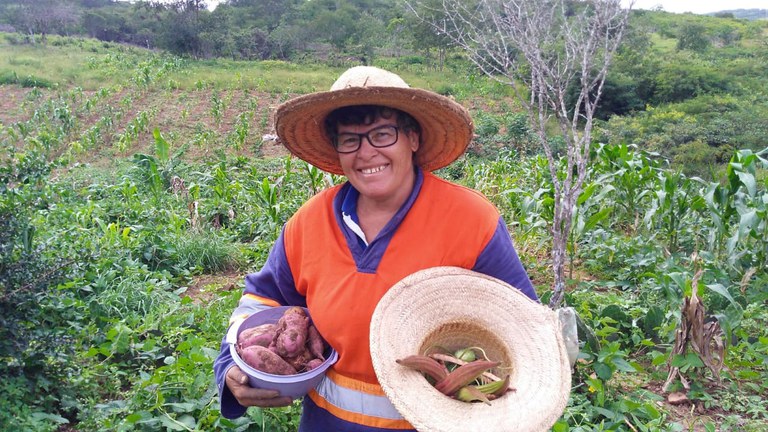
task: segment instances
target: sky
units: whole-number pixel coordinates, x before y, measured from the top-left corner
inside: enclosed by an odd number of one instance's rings
[[[768,0],[635,0],[634,9],[652,9],[661,4],[664,11],[676,13],[692,12],[698,14],[703,14],[725,10],[744,9],[768,9]],[[629,3],[629,0],[622,0],[625,5]]]

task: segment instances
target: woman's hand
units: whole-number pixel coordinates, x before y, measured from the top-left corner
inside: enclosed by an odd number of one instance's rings
[[[226,384],[238,402],[245,407],[253,406],[264,407],[279,407],[291,405],[292,401],[291,397],[280,396],[278,391],[274,390],[253,388],[249,384],[247,375],[237,366],[233,366],[227,371],[225,380]]]

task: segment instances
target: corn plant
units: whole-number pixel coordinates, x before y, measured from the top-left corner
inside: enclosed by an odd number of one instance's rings
[[[156,114],[155,109],[150,111],[142,111],[138,113],[136,117],[127,124],[123,133],[116,136],[115,139],[117,142],[117,147],[119,151],[124,151],[138,138],[140,134],[147,131],[150,121]]]
[[[754,266],[765,268],[767,262],[768,234],[768,214],[766,214],[766,186],[762,185],[762,191],[756,179],[756,172],[759,167],[767,168],[768,162],[763,157],[748,150],[740,150],[733,156],[727,167],[727,181],[723,184],[711,182],[704,198],[712,221],[708,238],[710,250],[718,257],[731,265],[742,267]]]
[[[254,191],[261,209],[268,217],[269,222],[275,227],[279,226],[281,223],[280,213],[281,209],[281,204],[279,198],[278,187],[277,183],[273,183],[266,176],[258,185]]]
[[[249,134],[250,120],[252,116],[252,112],[244,112],[239,114],[235,125],[234,135],[235,149],[239,150],[244,147]]]
[[[180,162],[180,158],[186,149],[183,145],[176,153],[170,156],[170,144],[163,136],[157,127],[153,131],[155,143],[155,155],[150,155],[138,153],[134,155],[134,161],[138,172],[143,181],[149,188],[155,198],[159,198],[162,193],[168,189],[175,168]]]
[[[699,192],[699,182],[688,178],[681,173],[669,171],[660,171],[658,175],[658,186],[653,191],[654,197],[644,218],[645,223],[651,231],[658,230],[666,241],[667,250],[673,253],[679,251],[680,235],[692,228],[692,222],[698,221],[694,217],[697,212],[705,207],[704,201]]]
[[[219,96],[217,92],[213,92],[211,96],[211,113],[217,126],[220,125],[226,108],[225,103]]]
[[[576,203],[574,210],[573,225],[569,237],[569,241],[567,251],[569,255],[569,268],[570,278],[573,274],[574,264],[574,260],[577,254],[577,246],[586,233],[593,231],[598,225],[607,220],[615,208],[602,205],[607,195],[615,190],[611,185],[606,185],[598,182],[586,185],[583,190]]]
[[[639,151],[636,147],[623,144],[615,145],[607,145],[603,144],[595,148],[593,173],[600,173],[594,182],[598,184],[610,184],[613,189],[612,196],[617,208],[616,220],[618,220],[632,232],[636,231],[640,223],[642,215],[641,210],[654,189],[656,178],[656,174],[661,164],[651,157],[655,155]]]

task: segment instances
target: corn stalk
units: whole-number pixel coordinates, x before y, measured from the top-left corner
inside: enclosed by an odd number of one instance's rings
[[[685,297],[681,312],[681,321],[676,333],[674,346],[669,358],[669,373],[662,389],[666,392],[677,377],[686,390],[691,389],[688,381],[678,366],[673,366],[673,358],[684,355],[689,349],[695,353],[704,364],[711,371],[718,382],[720,381],[720,371],[723,366],[725,351],[725,345],[723,339],[723,334],[718,321],[705,322],[705,311],[704,306],[697,294],[698,288],[698,282],[702,274],[700,269],[694,276],[692,282],[692,291],[690,296]]]

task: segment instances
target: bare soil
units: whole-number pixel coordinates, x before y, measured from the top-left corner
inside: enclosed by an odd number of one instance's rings
[[[211,301],[217,292],[222,291],[240,290],[239,285],[245,275],[235,272],[229,272],[221,274],[196,276],[189,285],[181,297],[190,297],[195,304],[205,304]]]

